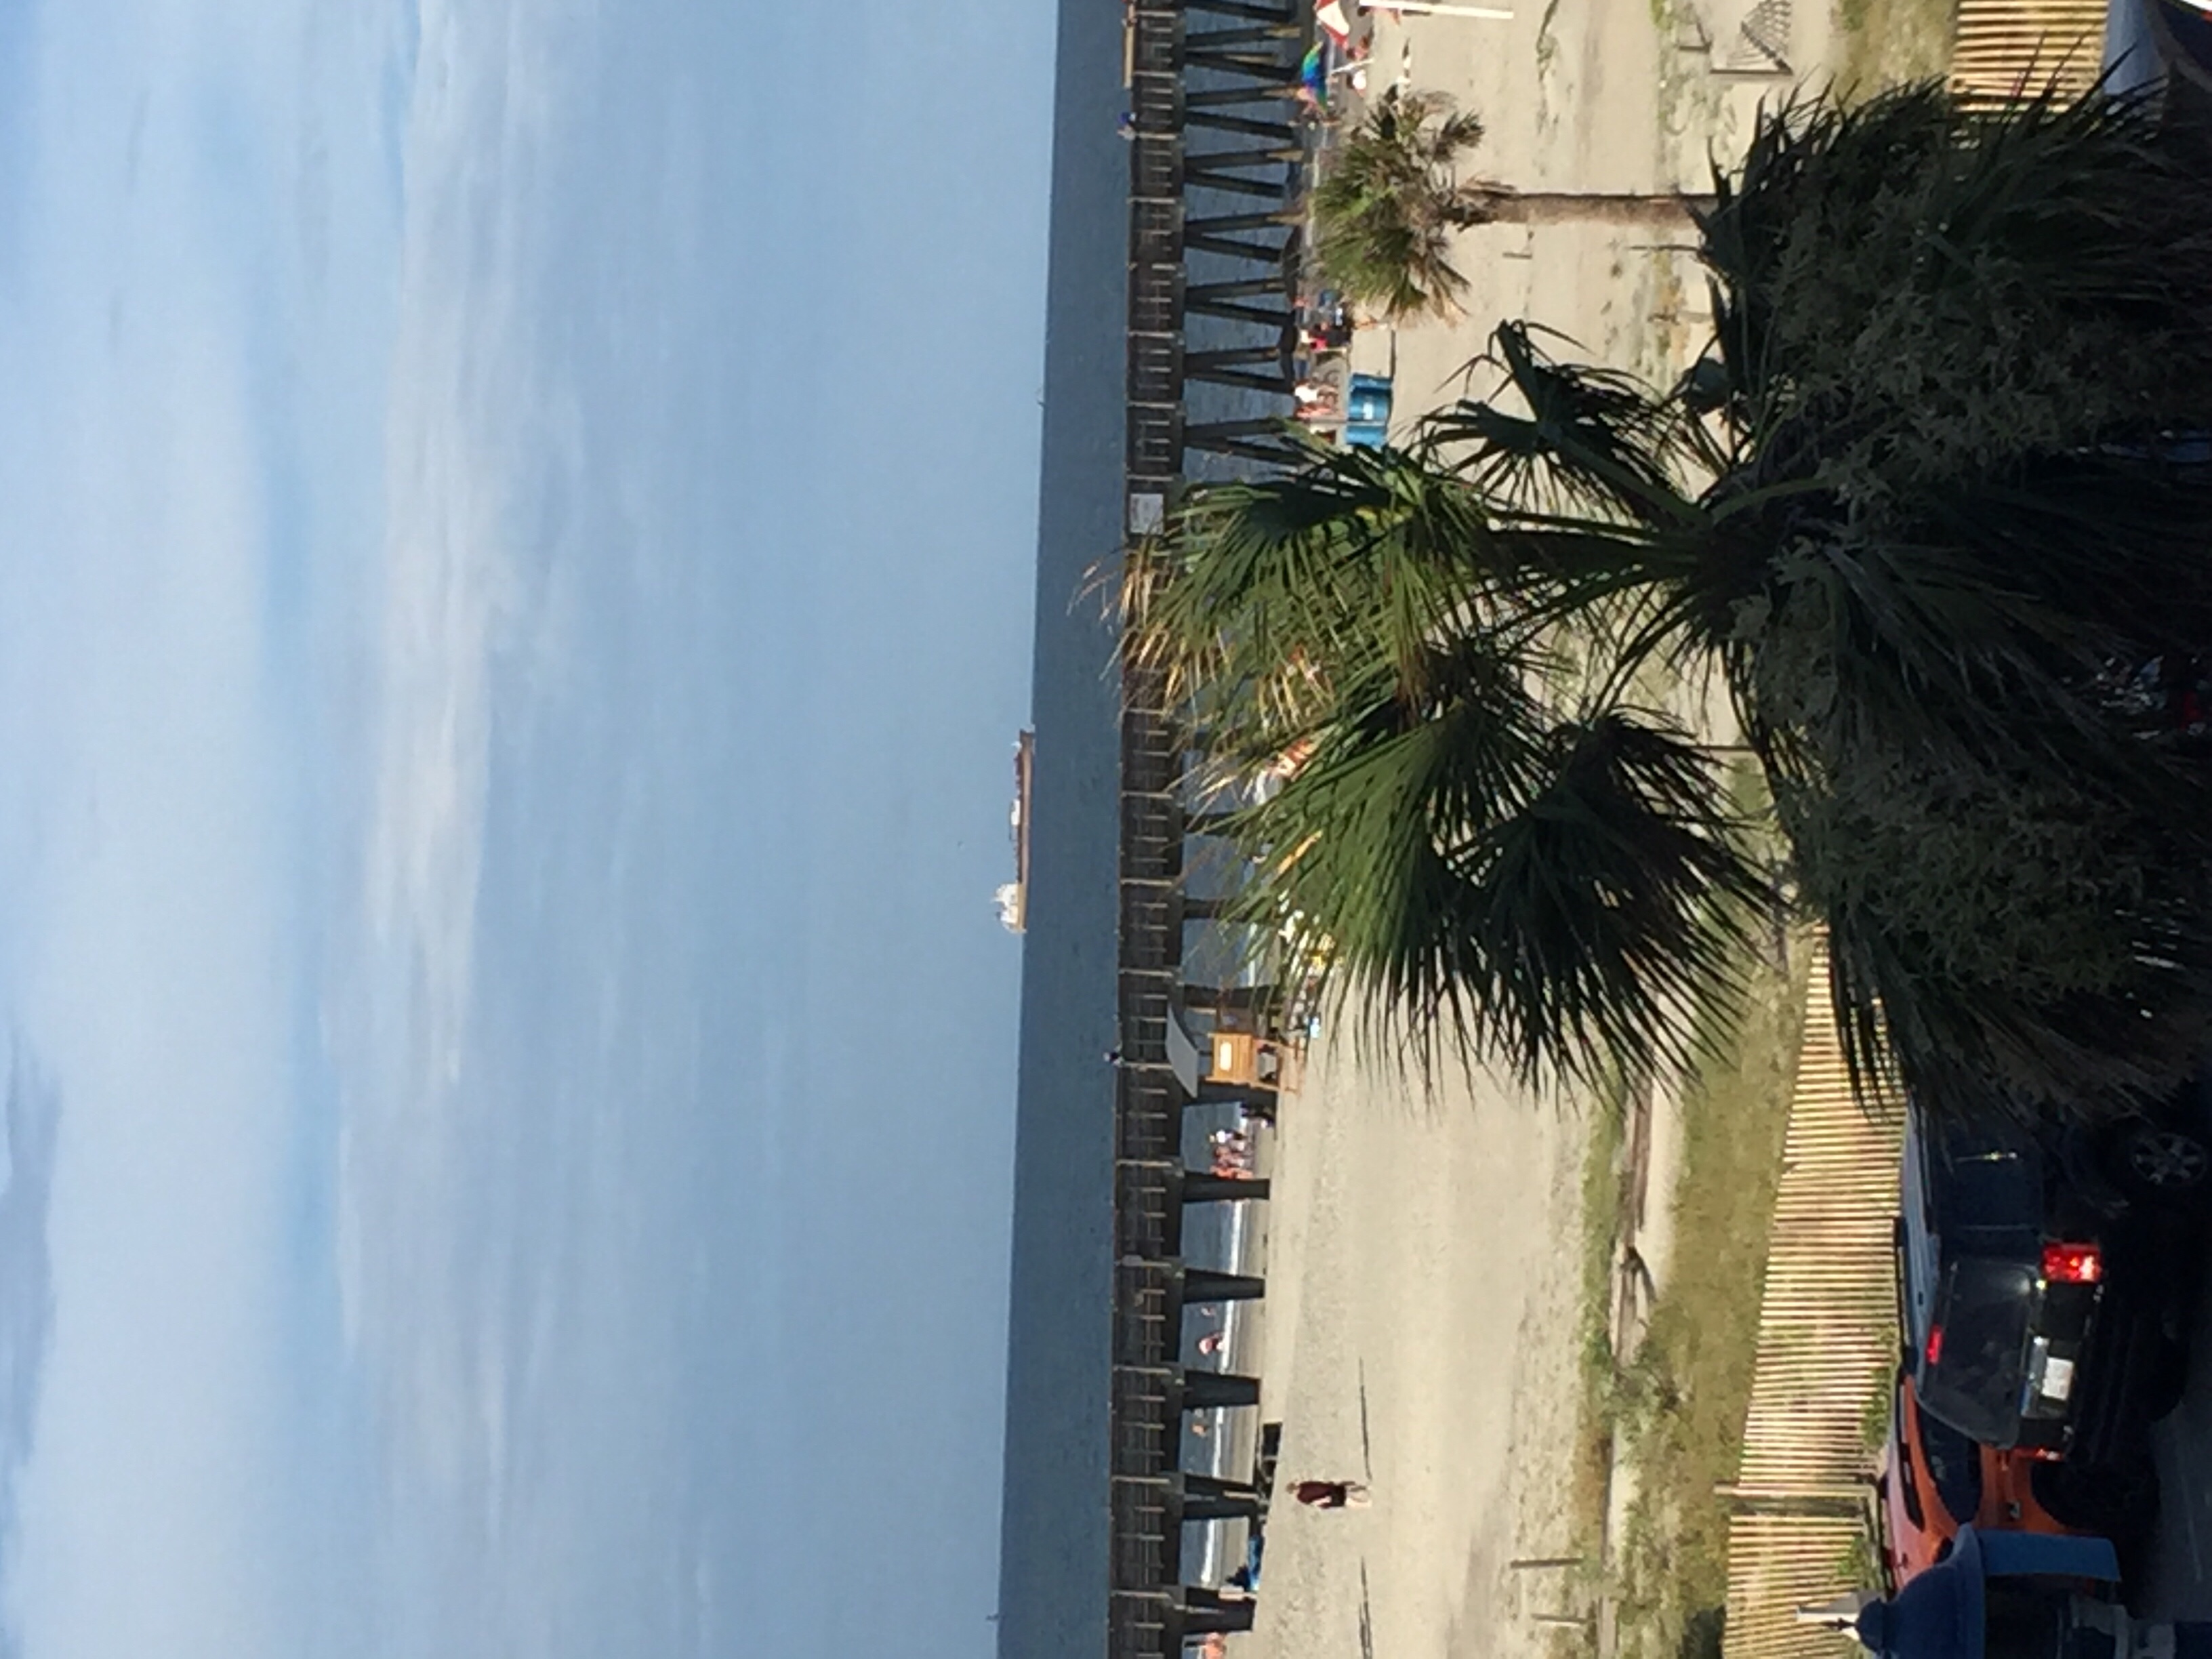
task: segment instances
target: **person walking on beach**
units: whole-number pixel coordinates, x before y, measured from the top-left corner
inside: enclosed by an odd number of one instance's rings
[[[1370,1499],[1368,1487],[1362,1482],[1308,1480],[1297,1482],[1292,1488],[1292,1494],[1299,1504],[1322,1510],[1346,1509],[1363,1509],[1370,1506]]]

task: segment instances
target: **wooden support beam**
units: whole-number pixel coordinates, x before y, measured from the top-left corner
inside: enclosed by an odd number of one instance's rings
[[[1249,46],[1265,46],[1280,41],[1296,41],[1298,33],[1297,24],[1285,21],[1249,22],[1234,27],[1209,28],[1184,33],[1185,48],[1194,47],[1205,52]]]
[[[1231,132],[1271,140],[1285,148],[1297,143],[1297,130],[1288,122],[1223,113],[1207,106],[1186,110],[1184,118],[1188,127]]]
[[[1224,987],[1185,985],[1180,986],[1176,997],[1181,1006],[1190,1011],[1219,1013],[1252,1013],[1278,1006],[1283,997],[1283,987],[1273,984]]]
[[[1217,1176],[1209,1172],[1187,1171],[1182,1180],[1181,1198],[1184,1205],[1206,1202],[1223,1202],[1268,1199],[1271,1188],[1269,1181],[1263,1177],[1238,1177]]]
[[[1234,1518],[1256,1519],[1261,1515],[1261,1506],[1256,1492],[1241,1494],[1206,1495],[1194,1493],[1187,1497],[1182,1505],[1182,1516],[1185,1522],[1202,1522]]]
[[[1188,1633],[1237,1632],[1252,1629],[1256,1604],[1250,1597],[1225,1597],[1211,1589],[1193,1586],[1184,1588],[1183,1629]]]
[[[1260,1379],[1248,1376],[1190,1369],[1184,1373],[1182,1407],[1186,1411],[1255,1406],[1261,1401]]]
[[[1213,1269],[1186,1268],[1184,1275],[1183,1301],[1187,1306],[1191,1304],[1261,1299],[1265,1294],[1265,1281],[1261,1276],[1226,1273]]]
[[[1255,1499],[1260,1496],[1258,1487],[1251,1483],[1199,1473],[1184,1472],[1181,1477],[1184,1489],[1188,1493],[1213,1496],[1249,1496]]]
[[[1294,21],[1298,15],[1296,3],[1273,3],[1269,0],[1187,0],[1183,9],[1188,13],[1209,13],[1215,15],[1281,22]]]

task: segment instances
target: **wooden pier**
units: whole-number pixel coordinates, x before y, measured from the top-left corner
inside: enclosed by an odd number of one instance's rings
[[[1279,416],[1192,416],[1193,386],[1280,395],[1287,416],[1298,331],[1295,300],[1306,150],[1297,114],[1300,64],[1314,30],[1310,9],[1271,0],[1138,0],[1127,15],[1130,145],[1125,534],[1135,539],[1159,529],[1195,454],[1264,465],[1293,459]],[[1209,912],[1183,892],[1187,817],[1185,735],[1156,675],[1133,665],[1122,678],[1114,1306],[1110,1417],[1109,1659],[1164,1659],[1195,1636],[1249,1626],[1254,1601],[1181,1582],[1184,1525],[1260,1513],[1257,1487],[1180,1468],[1184,1413],[1260,1401],[1258,1379],[1182,1364],[1184,1307],[1261,1297],[1261,1279],[1188,1267],[1182,1258],[1182,1215],[1190,1203],[1265,1197],[1264,1182],[1228,1181],[1185,1167],[1182,1118],[1191,1098],[1170,1062],[1168,1028],[1183,999],[1184,924]],[[1188,340],[1191,319],[1204,318],[1202,347]]]

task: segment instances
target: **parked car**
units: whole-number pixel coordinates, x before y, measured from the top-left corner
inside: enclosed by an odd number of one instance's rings
[[[2108,10],[2103,54],[2106,88],[2119,94],[2160,90],[2169,111],[2202,116],[2212,105],[2212,6],[2203,0],[2112,0]]]
[[[2085,1659],[2089,1656],[2201,1652],[2212,1626],[2142,1620],[2124,1601],[2126,1571],[2110,1540],[2086,1536],[2054,1537],[1963,1528],[1951,1555],[1893,1595],[1849,1610],[1845,1602],[1822,1610],[1857,1637],[1861,1650],[1874,1659]]]
[[[1897,1243],[1905,1367],[1919,1412],[1974,1443],[2044,1466],[2029,1472],[2033,1496],[2058,1522],[2085,1530],[2111,1531],[2155,1504],[2148,1427],[2178,1401],[2185,1379],[2200,1218],[2212,1169],[2212,1117],[2201,1080],[2157,1111],[2094,1131],[2074,1126],[2035,1133],[2007,1121],[1965,1123],[1908,1112]]]
[[[1895,1380],[1890,1428],[1876,1479],[1885,1584],[1893,1591],[1945,1557],[1963,1525],[2057,1534],[2071,1530],[2045,1508],[2033,1481],[2040,1462],[2020,1451],[2005,1451],[1979,1444],[1920,1410],[1910,1366],[1901,1366]]]

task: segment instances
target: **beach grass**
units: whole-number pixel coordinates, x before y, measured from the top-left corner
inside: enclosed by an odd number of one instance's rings
[[[1613,1455],[1620,1381],[1610,1332],[1613,1275],[1621,1208],[1626,1125],[1625,1100],[1615,1097],[1594,1112],[1583,1173],[1582,1337],[1579,1369],[1583,1397],[1577,1441],[1571,1504],[1574,1536],[1595,1545],[1602,1534]]]
[[[1891,85],[1944,75],[1950,63],[1957,0],[1834,0],[1833,39],[1829,70],[1833,84],[1847,97],[1864,97]]]
[[[1576,1599],[1586,1602],[1602,1593],[1601,1562],[1620,1415],[1620,1389],[1610,1328],[1613,1273],[1622,1209],[1627,1091],[1618,1085],[1589,1106],[1581,1174],[1579,1395],[1566,1506],[1567,1553],[1589,1564],[1572,1575]],[[1549,1659],[1589,1659],[1595,1650],[1594,1629],[1560,1626],[1548,1631]]]
[[[1794,935],[1784,962],[1751,966],[1741,1014],[1683,1091],[1681,1172],[1674,1196],[1674,1239],[1665,1281],[1638,1352],[1617,1380],[1614,1416],[1637,1474],[1637,1494],[1614,1553],[1621,1654],[1672,1659],[1699,1650],[1716,1632],[1727,1584],[1728,1504],[1716,1489],[1735,1480],[1755,1362],[1760,1294],[1803,1018],[1811,953],[1804,936]]]
[[[1613,1540],[1611,1583],[1595,1568],[1584,1576],[1587,1592],[1613,1597],[1623,1659],[1697,1659],[1709,1647],[1717,1652],[1718,1610],[1725,1604],[1728,1504],[1715,1489],[1735,1480],[1756,1353],[1759,1304],[1803,1014],[1810,952],[1805,938],[1793,937],[1787,968],[1759,963],[1734,1029],[1684,1088],[1682,1167],[1672,1199],[1674,1235],[1667,1279],[1635,1358],[1619,1364],[1610,1327],[1625,1182],[1625,1110],[1619,1101],[1594,1112],[1583,1167],[1582,1396],[1569,1505],[1575,1553],[1595,1563],[1604,1558],[1607,1506],[1617,1461],[1632,1469],[1636,1488],[1623,1536]],[[1595,1648],[1590,1632],[1563,1627],[1550,1632],[1553,1659],[1586,1659]]]
[[[1635,1355],[1624,1364],[1614,1349],[1614,1281],[1632,1198],[1626,1141],[1630,1091],[1620,1085],[1593,1106],[1583,1170],[1581,1395],[1570,1504],[1574,1551],[1593,1565],[1583,1576],[1585,1595],[1613,1601],[1620,1659],[1701,1659],[1717,1653],[1727,1575],[1728,1502],[1716,1489],[1735,1480],[1756,1357],[1759,1308],[1813,960],[1811,930],[1778,920],[1766,954],[1747,951],[1740,969],[1744,989],[1735,1006],[1710,1010],[1699,1024],[1703,1060],[1680,1085],[1680,1157],[1674,1189],[1649,1195],[1671,1210],[1672,1242],[1663,1283]],[[1729,768],[1729,793],[1744,823],[1769,822],[1768,796],[1755,763],[1741,757]],[[1591,1659],[1595,1627],[1553,1631],[1550,1659]],[[1606,1537],[1617,1469],[1632,1482],[1622,1536]],[[1644,689],[1663,707],[1676,693],[1656,685]]]

